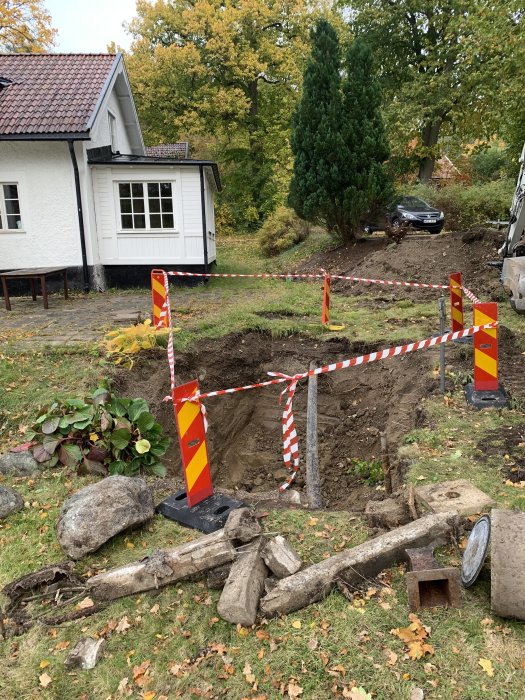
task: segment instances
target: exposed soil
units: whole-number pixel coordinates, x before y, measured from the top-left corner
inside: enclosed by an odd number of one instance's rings
[[[319,377],[318,396],[319,450],[323,497],[328,507],[361,511],[369,499],[382,496],[354,473],[354,459],[370,462],[379,458],[379,430],[386,430],[391,452],[395,456],[398,439],[417,424],[419,414],[416,409],[420,398],[435,389],[435,381],[430,378],[431,353],[427,352],[337,372]],[[242,488],[249,491],[266,491],[279,485],[287,477],[282,460],[280,385],[205,400],[210,424],[208,439],[214,483],[225,488]],[[198,377],[203,392],[266,380],[268,371],[279,371],[291,374],[304,371],[312,359],[325,363],[372,351],[378,348],[336,339],[324,343],[297,336],[284,339],[273,339],[266,335],[254,332],[200,342],[198,351],[176,356],[177,383],[182,383]],[[165,354],[141,356],[131,373],[121,374],[118,388],[123,395],[146,397],[161,424],[174,440],[166,461],[171,475],[181,475],[180,459],[171,403],[162,403],[162,399],[169,391],[169,378]],[[294,398],[294,414],[300,442],[301,462],[304,466],[307,382],[301,382]]]

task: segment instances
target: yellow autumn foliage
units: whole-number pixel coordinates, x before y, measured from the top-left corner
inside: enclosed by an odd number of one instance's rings
[[[104,348],[107,354],[116,365],[121,365],[129,369],[133,366],[133,361],[130,356],[144,350],[152,349],[160,344],[159,340],[166,337],[168,329],[162,329],[156,330],[152,327],[150,319],[147,319],[142,323],[115,330],[107,333],[103,342]],[[180,328],[173,328],[174,333],[180,331]]]

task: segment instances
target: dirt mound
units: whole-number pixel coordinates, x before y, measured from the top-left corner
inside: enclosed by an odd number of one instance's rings
[[[358,473],[368,466],[378,467],[380,430],[386,430],[394,454],[399,437],[414,427],[418,417],[417,405],[420,399],[435,387],[436,382],[430,378],[431,354],[427,352],[323,375],[319,379],[318,400],[319,447],[323,496],[328,507],[361,510],[369,499],[379,495]],[[214,483],[225,488],[240,487],[250,491],[263,491],[277,487],[285,478],[282,459],[280,385],[205,400],[211,428],[208,435]],[[266,379],[268,371],[280,371],[291,374],[306,370],[311,360],[317,360],[322,364],[373,351],[378,348],[336,339],[322,343],[301,337],[274,339],[262,334],[250,333],[201,342],[197,351],[176,356],[177,383],[199,377],[202,392],[243,385]],[[162,399],[169,391],[168,369],[165,354],[142,356],[131,373],[121,374],[118,389],[124,395],[145,397],[174,441],[167,458],[170,473],[179,476],[181,472],[180,459],[171,403],[162,403]],[[300,442],[301,463],[304,468],[307,382],[300,382],[294,401],[294,414]]]
[[[498,259],[497,249],[501,244],[504,235],[496,230],[477,227],[467,231],[459,231],[437,235],[421,233],[411,233],[398,245],[391,243],[385,238],[373,237],[359,241],[355,244],[343,246],[329,253],[317,254],[304,264],[301,271],[319,271],[320,266],[335,274],[341,274],[367,278],[447,284],[449,272],[463,272],[463,283],[478,296],[487,300],[501,293],[498,270],[487,266],[486,262]],[[437,291],[406,288],[387,287],[389,298],[407,297],[420,299],[435,298]],[[370,293],[367,284],[334,283],[334,291],[355,294]]]

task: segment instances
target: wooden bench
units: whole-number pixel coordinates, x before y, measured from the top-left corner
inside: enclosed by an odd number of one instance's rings
[[[49,309],[46,282],[47,277],[59,273],[63,275],[64,293],[64,298],[68,300],[67,268],[63,267],[51,267],[47,268],[41,268],[23,269],[0,273],[0,278],[2,282],[2,287],[5,301],[6,310],[11,311],[11,306],[7,284],[8,280],[23,279],[30,279],[32,300],[35,301],[37,297],[35,285],[35,280],[40,280],[41,292],[43,299],[43,304],[45,309]]]

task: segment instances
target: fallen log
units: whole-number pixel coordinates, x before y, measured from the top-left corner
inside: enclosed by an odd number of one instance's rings
[[[233,565],[220,597],[217,607],[218,614],[227,621],[233,624],[239,624],[246,627],[251,626],[255,621],[260,599],[264,589],[264,584],[268,571],[264,562],[261,557],[261,551],[265,543],[262,537],[250,550],[240,555]]]
[[[406,559],[405,548],[444,544],[450,540],[457,518],[457,512],[445,512],[426,516],[404,526],[313,565],[279,581],[277,585],[261,600],[260,611],[263,616],[271,616],[293,612],[325,598],[340,579],[347,583],[355,583],[374,576],[397,561]]]
[[[93,597],[101,601],[111,600],[164,586],[173,583],[232,561],[236,558],[236,551],[222,529],[172,549],[158,550],[148,557],[94,576],[87,580],[86,585]]]

